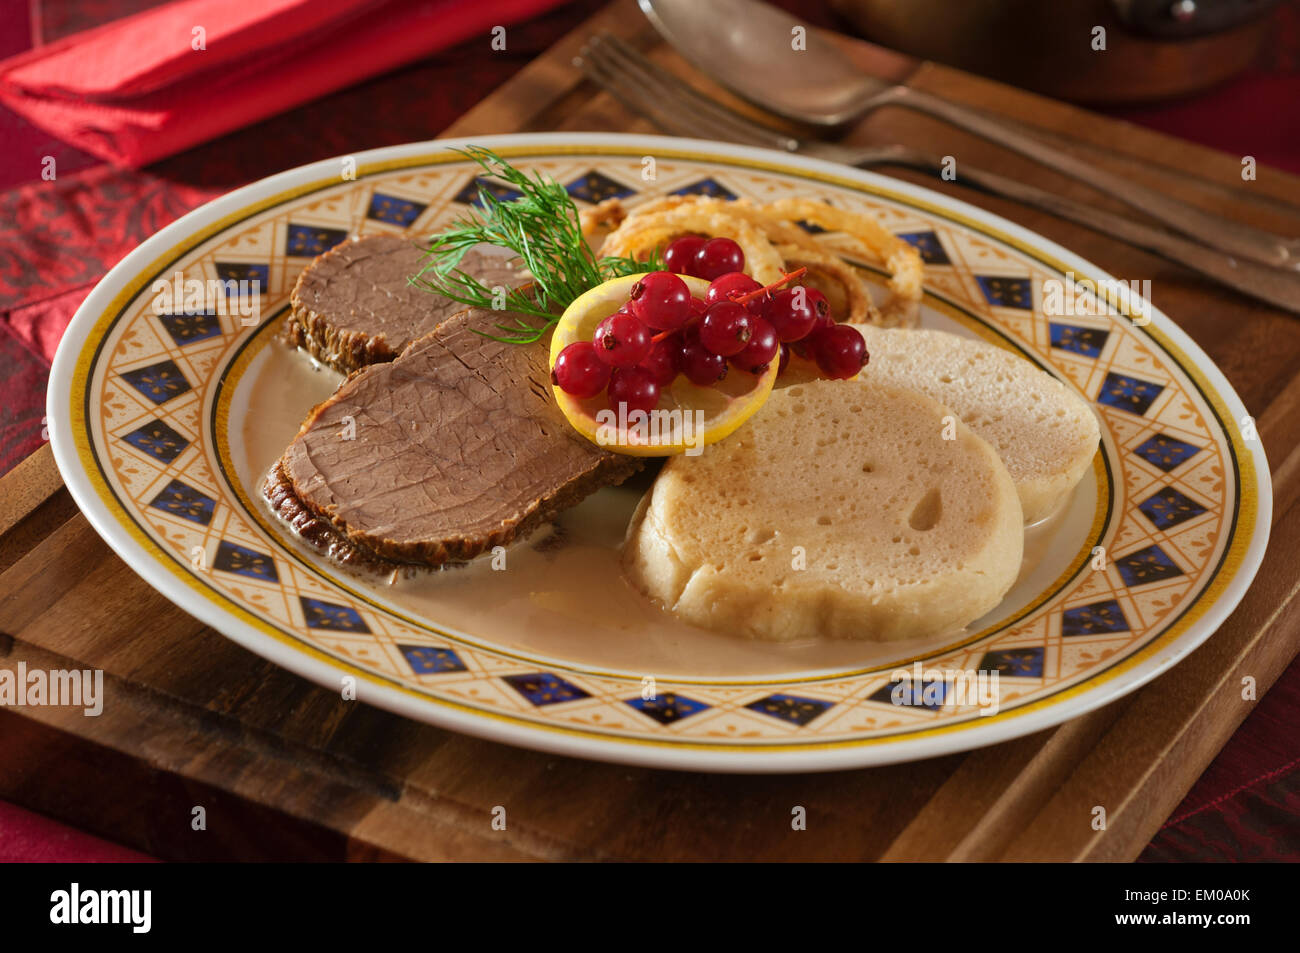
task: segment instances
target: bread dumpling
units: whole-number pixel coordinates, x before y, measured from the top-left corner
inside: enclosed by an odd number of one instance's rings
[[[698,456],[671,457],[637,511],[624,546],[624,567],[633,584],[686,622],[761,640],[790,641],[824,637],[888,641],[955,632],[997,606],[1018,576],[1023,550],[1023,517],[1015,484],[995,450],[933,399],[909,389],[864,378],[847,381],[816,381],[777,390],[747,425]]]
[[[1023,358],[987,342],[932,329],[885,329],[863,325],[853,325],[864,337],[871,361],[861,375],[874,381],[909,387],[938,400],[996,449],[1010,473],[1019,494],[1026,524],[1038,522],[1059,509],[1089,468],[1097,451],[1100,434],[1097,418],[1090,405],[1062,383]]]

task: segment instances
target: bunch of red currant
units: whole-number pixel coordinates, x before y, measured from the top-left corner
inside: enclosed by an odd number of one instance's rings
[[[591,342],[572,343],[559,353],[551,374],[553,384],[576,398],[591,398],[607,389],[611,404],[649,411],[658,403],[660,392],[682,372],[695,386],[714,386],[726,376],[729,366],[753,375],[762,375],[776,359],[783,372],[792,351],[815,361],[826,378],[843,379],[856,375],[868,360],[863,339],[855,329],[834,323],[826,297],[814,289],[800,286],[781,288],[804,273],[802,268],[766,288],[744,273],[744,253],[731,239],[690,236],[675,239],[667,248],[664,261],[671,271],[649,272],[633,285],[628,303],[597,325]],[[685,273],[711,281],[704,299],[694,298],[685,282],[672,272]]]

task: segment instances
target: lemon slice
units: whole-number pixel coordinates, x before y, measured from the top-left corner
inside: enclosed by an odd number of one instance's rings
[[[761,376],[730,369],[725,378],[715,386],[699,388],[680,373],[672,384],[662,389],[658,406],[648,415],[635,412],[620,417],[611,409],[605,392],[584,400],[572,396],[555,386],[551,387],[558,406],[572,426],[595,444],[614,452],[638,456],[668,456],[694,452],[731,434],[761,407],[770,394],[779,370],[779,361],[774,360]],[[624,306],[639,275],[631,275],[604,282],[581,295],[564,311],[553,332],[550,350],[551,367],[564,348],[576,342],[590,342],[598,323]],[[681,275],[694,296],[703,298],[710,282]]]

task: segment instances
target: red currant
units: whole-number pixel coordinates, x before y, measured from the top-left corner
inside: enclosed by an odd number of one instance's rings
[[[753,315],[760,317],[766,320],[767,312],[771,305],[775,292],[767,289],[762,289],[760,294],[746,301],[744,305]]]
[[[751,316],[751,337],[745,348],[731,358],[733,364],[743,371],[757,375],[762,374],[778,355],[780,342],[773,326],[762,318]]]
[[[782,342],[791,342],[803,339],[816,327],[819,321],[818,304],[830,311],[823,296],[812,297],[816,292],[800,286],[776,292],[766,312],[766,318],[773,326]]]
[[[673,273],[693,275],[694,262],[698,253],[707,241],[705,237],[697,235],[684,235],[671,242],[667,247],[664,254],[664,262],[666,270]]]
[[[793,352],[803,358],[812,358],[811,342],[822,331],[835,326],[835,321],[831,315],[828,302],[824,310],[820,306],[826,300],[824,295],[814,289],[808,289],[807,293],[809,302],[813,303],[814,307],[818,314],[817,322],[809,333],[799,340],[792,343]]]
[[[710,305],[699,325],[699,341],[708,350],[725,358],[741,352],[749,342],[752,335],[751,321],[755,320],[743,306],[729,301],[721,301]]]
[[[605,388],[610,379],[610,366],[600,359],[594,346],[588,342],[576,342],[565,347],[558,356],[551,372],[552,383],[569,394],[580,399],[593,397]]]
[[[698,298],[692,297],[690,304],[693,316],[697,317],[701,316],[706,312],[708,305],[705,300]]]
[[[780,346],[780,352],[778,371],[778,376],[784,374],[789,362],[791,354],[791,345],[783,343]]]
[[[628,310],[653,330],[674,330],[680,327],[692,316],[691,292],[678,275],[661,271],[646,274],[633,285]]]
[[[698,251],[694,261],[693,275],[710,281],[730,272],[740,272],[744,270],[745,258],[743,251],[733,239],[719,237],[709,239]]]
[[[682,344],[681,357],[681,370],[695,386],[706,387],[716,384],[726,376],[728,369],[726,358],[711,351],[702,344],[697,335],[688,335]]]
[[[867,364],[869,357],[861,334],[848,325],[833,325],[832,327],[821,330],[811,339],[810,349],[821,372],[827,377],[833,379],[847,379],[856,375]]]
[[[650,329],[641,321],[628,312],[620,310],[606,318],[597,325],[592,342],[601,360],[614,367],[633,365],[642,362],[650,352],[652,344]]]
[[[742,272],[730,272],[713,280],[706,293],[706,303],[712,304],[722,301],[729,301],[732,297],[758,290],[762,287],[757,281]]]
[[[634,410],[650,411],[658,404],[660,393],[660,388],[651,371],[639,366],[613,368],[610,376],[608,395],[611,406],[616,409],[621,405],[626,405],[626,412],[630,414]]]
[[[805,288],[806,302],[812,307],[818,318],[818,322],[814,330],[819,328],[828,327],[835,323],[834,319],[831,314],[830,304],[825,295],[820,291],[814,288]]]
[[[651,372],[660,388],[670,385],[681,369],[681,356],[682,342],[679,334],[673,334],[652,344],[649,354],[640,362],[640,366]]]

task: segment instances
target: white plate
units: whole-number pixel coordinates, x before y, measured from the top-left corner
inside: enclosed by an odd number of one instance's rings
[[[690,140],[591,134],[545,134],[477,138],[522,167],[537,168],[567,185],[580,203],[622,193],[628,202],[683,189],[766,199],[805,195],[866,212],[922,249],[927,264],[924,324],[985,337],[1028,357],[1094,402],[1102,422],[1102,450],[1065,513],[1029,534],[1035,557],[1004,604],[961,637],[939,645],[768,647],[692,630],[656,630],[618,582],[608,548],[633,497],[628,490],[605,490],[562,522],[581,544],[547,553],[528,543],[511,550],[514,571],[449,573],[399,600],[384,585],[339,572],[289,538],[257,502],[256,478],[286,426],[330,388],[328,379],[288,375],[273,337],[295,277],[316,253],[351,232],[425,232],[466,210],[474,168],[445,141],[388,148],[299,168],[248,186],[190,213],[129,254],[87,297],[61,343],[51,374],[48,408],[54,452],[65,482],[90,522],[125,561],[176,604],[241,645],[334,691],[352,675],[360,700],[458,731],[568,755],[681,769],[759,772],[827,770],[931,757],[1026,735],[1095,709],[1152,679],[1210,637],[1244,593],[1264,554],[1272,506],[1267,464],[1240,400],[1200,348],[1158,311],[1144,327],[1121,315],[1150,307],[1117,290],[1097,314],[1047,315],[1044,282],[1110,279],[1098,268],[1023,228],[945,196],[886,177],[783,154]],[[916,660],[934,670],[999,672],[1000,709],[987,716],[974,704],[895,705],[891,672]],[[187,279],[259,279],[259,325],[244,327],[239,314],[158,314],[157,292],[178,270]],[[555,574],[583,572],[612,595],[584,606],[565,599]]]

